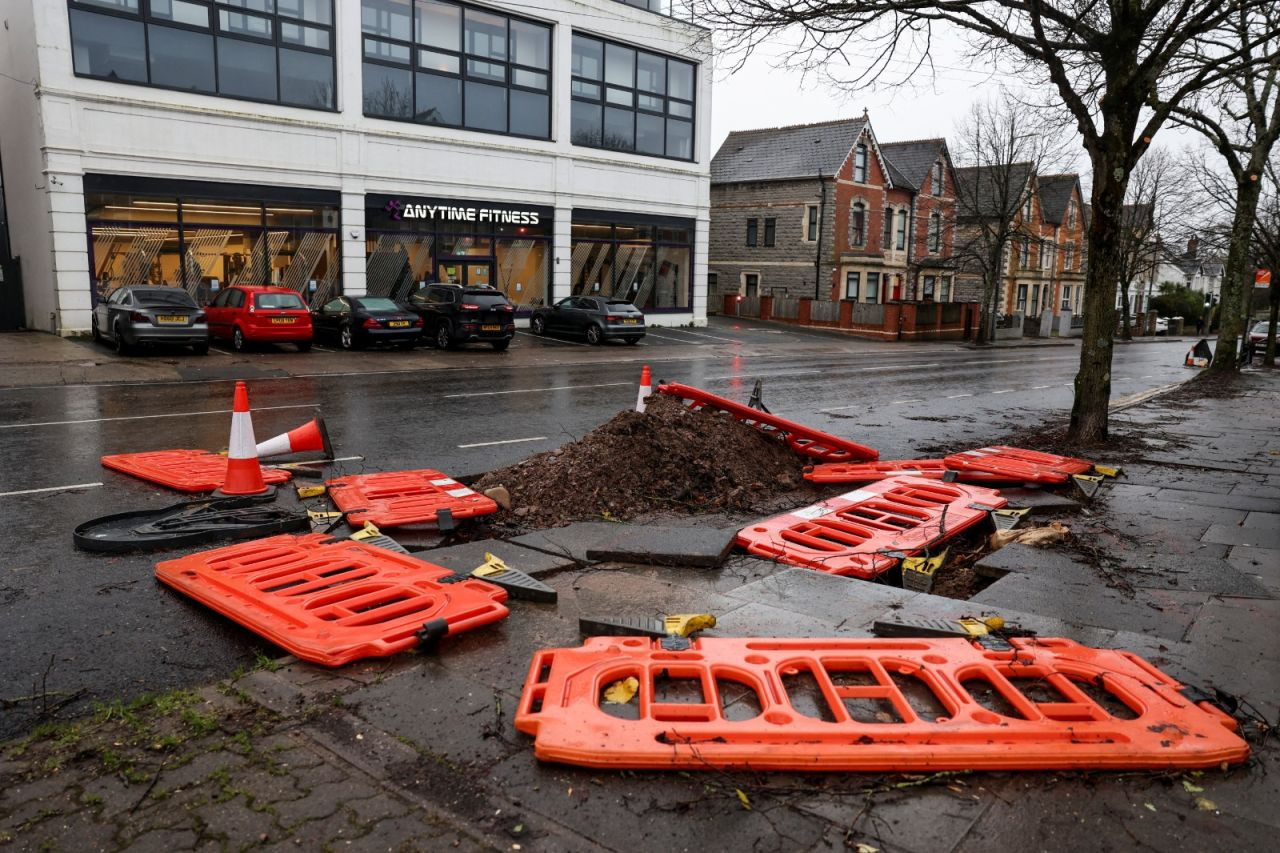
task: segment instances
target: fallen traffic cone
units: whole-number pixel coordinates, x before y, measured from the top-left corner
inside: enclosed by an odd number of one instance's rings
[[[325,459],[333,459],[335,454],[331,444],[323,418],[317,417],[306,424],[257,444],[256,451],[259,459],[317,451],[322,452]]]
[[[651,375],[649,366],[643,366],[635,411],[645,413],[646,399],[652,395]]]
[[[223,486],[214,494],[227,495],[251,495],[268,493],[271,489],[265,484],[257,455],[245,382],[237,382],[235,388],[232,422],[226,471]]]

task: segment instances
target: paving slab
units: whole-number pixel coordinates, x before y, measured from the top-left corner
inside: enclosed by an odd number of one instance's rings
[[[1258,497],[1251,493],[1251,489],[1244,489],[1226,494],[1188,488],[1162,488],[1155,495],[1156,499],[1175,502],[1214,506],[1252,511],[1271,512],[1280,512],[1280,499]]]
[[[575,561],[568,557],[536,550],[502,540],[491,539],[476,541],[414,553],[416,557],[459,572],[466,572],[484,564],[486,553],[491,553],[503,560],[510,567],[534,576],[556,571],[575,565]]]
[[[719,530],[711,528],[659,526],[644,525],[607,544],[586,548],[587,560],[705,568],[713,568],[722,564],[733,546],[737,530]]]
[[[1280,527],[1268,528],[1247,527],[1238,525],[1213,524],[1203,536],[1203,541],[1232,545],[1245,545],[1276,549],[1280,549]]]
[[[1073,512],[1084,506],[1080,500],[1048,490],[1026,487],[1016,487],[1012,488],[999,488],[1000,493],[1008,500],[1010,508],[1030,508],[1033,515],[1051,514],[1057,512]]]
[[[1208,524],[1218,523],[1225,524],[1238,524],[1245,520],[1248,513],[1244,510],[1192,503],[1160,500],[1152,495],[1138,498],[1113,499],[1108,501],[1107,512],[1114,515],[1122,515],[1140,521],[1151,518],[1175,521],[1187,521]]]
[[[635,531],[635,525],[608,522],[576,522],[566,526],[531,532],[509,540],[518,545],[567,558],[579,563],[588,563],[587,550],[594,548],[602,548]]]
[[[847,828],[845,837],[859,843],[890,851],[947,851],[953,849],[994,798],[988,793],[977,794],[976,786],[964,784],[964,780],[958,780],[954,790],[942,787],[911,792],[897,791],[851,797],[820,790],[798,797],[793,803],[793,808],[822,817],[838,826]]]
[[[1125,480],[1134,484],[1227,494],[1236,486],[1245,475],[1234,472],[1207,471],[1191,468],[1141,464],[1125,465]]]
[[[1260,528],[1274,530],[1280,530],[1280,513],[1262,512],[1249,512],[1244,520],[1243,526],[1247,528]]]
[[[728,593],[732,599],[763,604],[801,614],[822,621],[854,628],[869,627],[875,616],[888,608],[901,605],[919,594],[896,587],[796,567],[759,580]]]
[[[1274,594],[1280,594],[1280,549],[1273,549],[1242,545],[1238,545],[1230,548],[1227,560],[1237,570],[1255,580]]]

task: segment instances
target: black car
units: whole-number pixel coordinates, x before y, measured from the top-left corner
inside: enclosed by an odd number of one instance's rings
[[[423,335],[441,349],[453,349],[462,343],[477,342],[489,343],[497,352],[508,349],[515,332],[515,307],[499,290],[487,287],[465,287],[454,284],[432,284],[410,295],[407,306],[422,318],[424,324]]]
[[[555,332],[585,335],[587,342],[596,345],[610,339],[622,339],[628,344],[636,344],[645,334],[645,317],[640,310],[627,301],[585,296],[573,296],[561,300],[550,306],[540,307],[531,314],[530,327],[533,333],[540,335]]]
[[[118,353],[125,354],[138,344],[169,344],[191,347],[196,354],[203,355],[209,351],[209,335],[205,314],[185,290],[175,286],[124,286],[113,291],[95,306],[91,321],[92,337],[98,343],[110,341]]]
[[[334,341],[345,350],[362,349],[370,345],[391,344],[403,349],[411,349],[420,341],[424,321],[418,315],[388,298],[365,296],[344,296],[333,299],[311,314],[315,338]]]

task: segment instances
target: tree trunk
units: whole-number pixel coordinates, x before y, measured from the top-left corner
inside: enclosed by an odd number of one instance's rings
[[[1280,281],[1277,281],[1277,274],[1280,270],[1271,269],[1272,278],[1269,290],[1270,310],[1268,332],[1265,344],[1264,366],[1274,367],[1275,363],[1277,343],[1277,324],[1280,313]]]
[[[1242,331],[1246,334],[1244,319],[1252,295],[1253,277],[1253,266],[1250,262],[1250,252],[1253,228],[1261,189],[1261,181],[1250,181],[1247,174],[1237,188],[1236,208],[1234,215],[1219,307],[1219,332],[1213,360],[1208,370],[1217,373],[1233,372],[1239,369],[1240,363],[1237,354]],[[1257,174],[1258,170],[1250,168],[1247,173]]]

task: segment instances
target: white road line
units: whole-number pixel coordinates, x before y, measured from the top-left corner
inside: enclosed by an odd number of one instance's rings
[[[317,344],[313,344],[313,348],[319,351],[331,353],[337,352],[337,350],[330,349]]]
[[[484,392],[472,392],[442,395],[446,398],[464,398],[490,396],[541,392],[561,390],[571,390],[585,388],[611,387],[637,384],[636,382],[620,382],[579,385],[553,386],[539,388]]]
[[[1124,381],[1132,381],[1131,377],[1119,377],[1111,380],[1115,382]]]
[[[1012,393],[1017,389],[1004,389],[1001,390],[990,392],[993,395],[1004,394],[1008,393]]]
[[[521,334],[527,337],[546,341],[551,343],[580,346],[590,346],[587,344],[574,341],[569,341],[559,338],[547,336],[538,336],[521,330],[517,330],[517,334]]]
[[[0,424],[0,429],[13,429],[119,421],[123,421],[198,416],[233,413],[231,409],[221,409],[192,412],[170,413],[130,416],[122,416],[49,422]],[[313,409],[318,408],[318,404],[314,403],[274,406],[262,406],[254,407],[253,411],[281,410],[286,409],[309,408]]]
[[[1043,385],[1039,386],[1032,386],[1030,390],[1041,390],[1053,387],[1052,385]]]
[[[234,353],[215,347],[210,346],[211,351],[219,353],[223,355],[232,356]]]
[[[907,399],[903,400],[892,401],[891,405],[906,404],[924,402],[924,399]],[[853,408],[853,405],[848,407],[840,407],[843,408]]]
[[[62,486],[33,489],[5,492],[0,492],[0,497],[4,497],[26,495],[42,493],[56,492],[99,487],[103,486],[103,482],[94,482]]]
[[[956,399],[970,397],[975,396],[971,393],[961,393],[963,394],[949,395],[944,399]]]
[[[457,445],[458,449],[463,449],[520,443],[547,440],[545,436],[534,437],[486,442],[482,443],[464,444]]]
[[[711,346],[712,344],[698,342],[656,333],[650,330],[646,332],[646,337],[651,337],[678,342],[685,345],[698,346]]]
[[[1144,375],[1138,378],[1143,379],[1147,379],[1152,378],[1155,376],[1153,375]]]
[[[677,332],[681,334],[687,334],[719,341],[735,343],[740,344],[745,342],[737,339],[723,337],[692,331],[688,329],[680,328],[662,327],[672,332]]]

